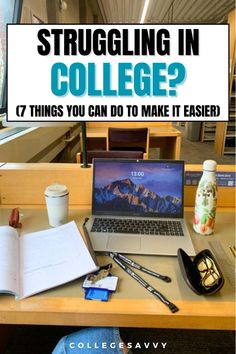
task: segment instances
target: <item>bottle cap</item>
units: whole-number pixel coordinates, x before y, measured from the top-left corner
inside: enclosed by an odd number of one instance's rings
[[[55,183],[55,184],[50,185],[46,188],[45,192],[45,196],[50,197],[61,197],[67,195],[69,193],[67,187],[64,185]]]
[[[203,164],[203,169],[206,171],[216,171],[216,167],[217,165],[216,161],[212,160],[205,160]]]

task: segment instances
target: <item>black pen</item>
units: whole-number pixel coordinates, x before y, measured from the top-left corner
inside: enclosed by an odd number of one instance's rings
[[[86,227],[86,224],[89,219],[90,218],[85,218],[84,222],[82,226],[83,231],[85,239],[86,244],[89,252],[90,252],[90,254],[93,259],[95,264],[99,267],[93,247]]]

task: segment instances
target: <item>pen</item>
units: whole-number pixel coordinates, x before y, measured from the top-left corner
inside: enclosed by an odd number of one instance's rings
[[[86,224],[89,218],[85,218],[84,222],[82,226],[83,231],[85,239],[87,246],[88,249],[90,253],[92,258],[93,258],[95,264],[99,267],[93,247],[86,227]]]

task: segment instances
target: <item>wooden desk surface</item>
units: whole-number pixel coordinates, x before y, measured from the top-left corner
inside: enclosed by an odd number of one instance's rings
[[[179,312],[172,314],[167,307],[149,293],[123,271],[114,263],[113,268],[113,273],[119,276],[119,284],[116,293],[112,294],[108,302],[93,301],[83,300],[82,279],[77,280],[70,283],[17,302],[12,296],[0,295],[0,324],[40,324],[86,326],[154,327],[159,328],[183,328],[206,329],[234,329],[234,289],[227,279],[224,286],[219,293],[208,297],[195,295],[186,285],[182,277],[176,257],[146,256],[131,256],[138,262],[158,272],[168,275],[172,278],[172,282],[168,284],[141,273],[143,277],[179,307]],[[233,257],[227,246],[232,244],[234,236],[234,212],[221,212],[217,213],[216,231],[214,236],[200,236],[193,233],[191,225],[192,212],[186,214],[186,219],[197,252],[208,247],[208,241],[216,239],[220,240],[229,258],[233,263]],[[44,229],[49,227],[47,220],[46,210],[21,209],[23,227],[21,234]],[[75,220],[80,226],[85,216],[89,214],[89,210],[82,210],[72,209],[70,213],[70,219]],[[7,224],[10,209],[0,209],[0,224]],[[98,260],[101,265],[112,261],[107,257],[99,255]]]

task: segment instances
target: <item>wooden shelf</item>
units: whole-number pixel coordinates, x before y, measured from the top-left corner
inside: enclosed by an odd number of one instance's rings
[[[224,151],[225,156],[226,155],[230,155],[228,154],[232,155],[235,154],[235,147],[229,147],[231,148],[226,147]]]
[[[230,137],[235,137],[235,134],[226,134],[226,138],[230,138],[228,137],[232,138]]]
[[[201,140],[202,142],[207,141],[214,141],[215,139],[216,123],[214,122],[204,122],[202,123],[201,136]]]
[[[229,122],[220,122],[216,123],[215,144],[215,152],[220,155],[229,154],[235,154],[236,150],[235,149],[236,133],[235,135],[236,127],[236,110],[235,106],[236,96],[236,72],[235,49],[235,17],[236,11],[234,10],[230,12],[228,18],[228,22],[230,26],[230,61],[232,64],[230,68],[230,97],[229,118]]]

